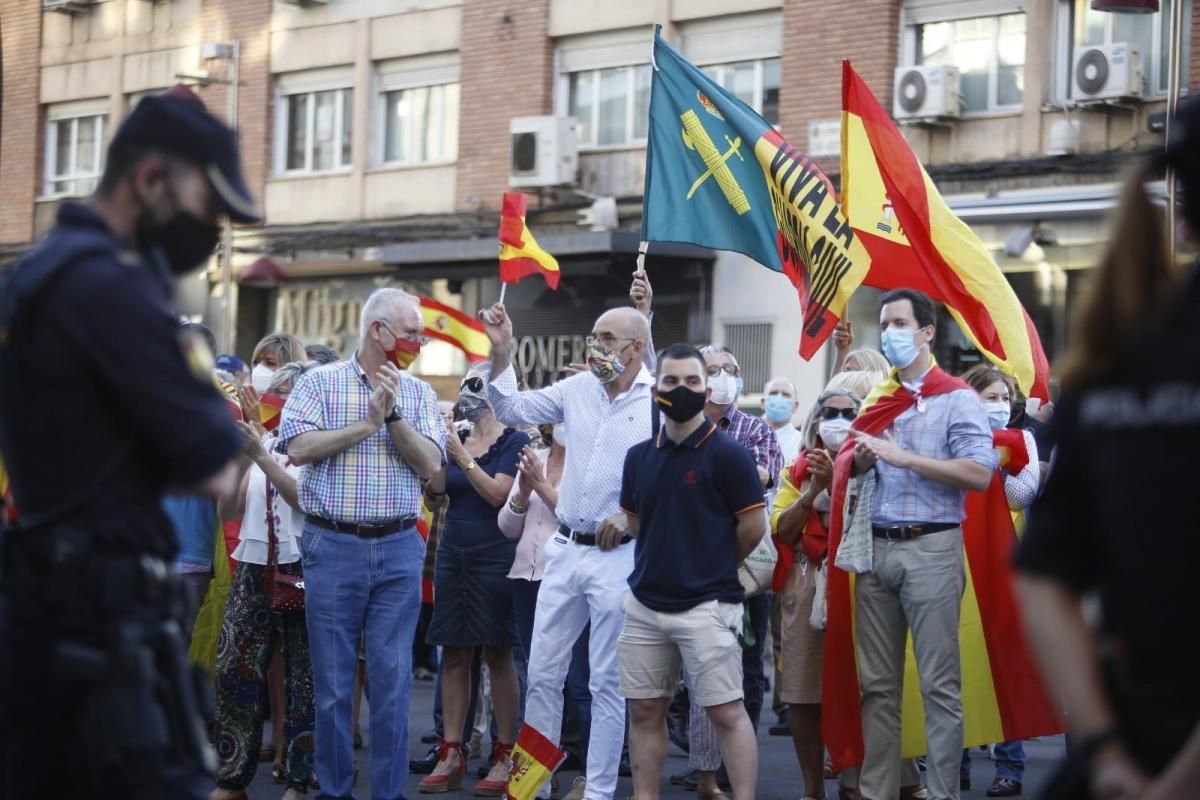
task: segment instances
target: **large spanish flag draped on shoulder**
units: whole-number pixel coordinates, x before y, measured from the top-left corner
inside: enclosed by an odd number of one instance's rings
[[[561,273],[556,259],[539,246],[525,224],[526,208],[526,196],[519,192],[507,192],[503,195],[502,212],[499,230],[500,252],[500,278],[503,283],[515,283],[529,275],[541,273],[550,289],[557,289]]]
[[[850,297],[868,272],[869,256],[840,209],[832,184],[817,165],[790,144],[761,116],[674,50],[655,32],[642,235],[644,241],[680,242],[740,253],[787,277],[799,295],[803,320],[799,353],[809,359],[832,332]]]
[[[458,310],[425,296],[420,296],[420,308],[424,323],[424,334],[456,346],[465,353],[470,362],[479,362],[487,359],[490,352],[490,344],[482,323]]]
[[[1017,540],[1005,496],[1001,474],[998,470],[986,493],[968,493],[963,533],[967,569],[959,631],[965,747],[1050,735],[1063,730],[1026,647],[1012,587],[1011,556]],[[854,576],[830,565],[827,584],[828,598],[823,674],[822,737],[837,769],[861,764],[863,755],[859,686],[854,637]],[[899,381],[893,368],[890,378],[872,391],[853,425],[854,429],[878,437],[917,400]],[[910,636],[907,644],[902,705],[902,756],[911,757],[925,753],[924,709],[919,690],[919,678]],[[830,559],[837,552],[843,532],[843,513],[855,447],[852,439],[843,446],[835,462],[829,542]],[[996,442],[1006,466],[1015,471],[1029,460],[1020,431],[996,433]],[[928,397],[969,387],[935,367],[926,376],[921,393]]]
[[[901,133],[848,60],[843,63],[842,172],[842,207],[852,228],[871,255],[871,268],[862,283],[882,289],[905,287],[921,290],[937,301],[943,302],[974,345],[993,363],[1017,381],[1025,395],[1048,400],[1049,367],[1038,333],[994,259],[971,229],[950,210]]]

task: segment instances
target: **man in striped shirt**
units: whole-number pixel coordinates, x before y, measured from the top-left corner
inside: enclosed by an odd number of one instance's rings
[[[360,633],[364,635],[371,696],[370,767],[372,795],[381,798],[401,798],[407,782],[409,693],[411,689],[411,646],[421,605],[421,570],[425,549],[415,525],[421,512],[421,484],[441,468],[447,434],[432,387],[401,370],[419,350],[423,325],[416,297],[396,289],[377,289],[362,309],[361,343],[353,358],[309,371],[294,387],[283,413],[277,448],[305,467],[298,488],[300,506],[307,516],[301,546],[306,588],[306,610],[317,707],[315,770],[324,797],[351,797],[354,772],[351,711]]]

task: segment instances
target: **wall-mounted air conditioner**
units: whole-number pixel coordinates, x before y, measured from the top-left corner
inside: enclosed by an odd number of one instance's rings
[[[1104,100],[1141,97],[1143,93],[1143,78],[1140,51],[1124,42],[1080,48],[1076,54],[1072,70],[1073,100]]]
[[[577,125],[573,118],[547,116],[513,118],[510,123],[510,153],[509,186],[515,188],[559,186],[575,183],[578,166]]]
[[[905,66],[896,68],[894,76],[894,104],[893,117],[898,120],[915,119],[952,118],[959,116],[959,70],[952,66]]]

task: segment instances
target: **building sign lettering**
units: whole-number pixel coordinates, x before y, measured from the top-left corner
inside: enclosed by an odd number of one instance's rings
[[[564,368],[571,363],[583,363],[586,350],[585,336],[580,335],[551,335],[547,336],[526,336],[518,338],[515,350],[517,370],[524,375],[531,386],[538,387],[548,385],[556,380]]]

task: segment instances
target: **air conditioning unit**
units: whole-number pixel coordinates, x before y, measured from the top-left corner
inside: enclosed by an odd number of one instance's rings
[[[905,66],[896,68],[894,75],[894,103],[893,118],[898,119],[952,118],[959,116],[959,70],[952,66]]]
[[[72,14],[84,11],[90,8],[95,4],[95,0],[43,0],[43,11],[51,11]]]
[[[515,188],[559,186],[575,183],[578,166],[577,135],[577,122],[571,118],[547,116],[513,118],[510,123],[510,155],[509,186]]]
[[[1100,100],[1142,97],[1143,93],[1143,77],[1140,51],[1124,42],[1080,48],[1075,57],[1072,71],[1073,83],[1073,98],[1077,100]]]

